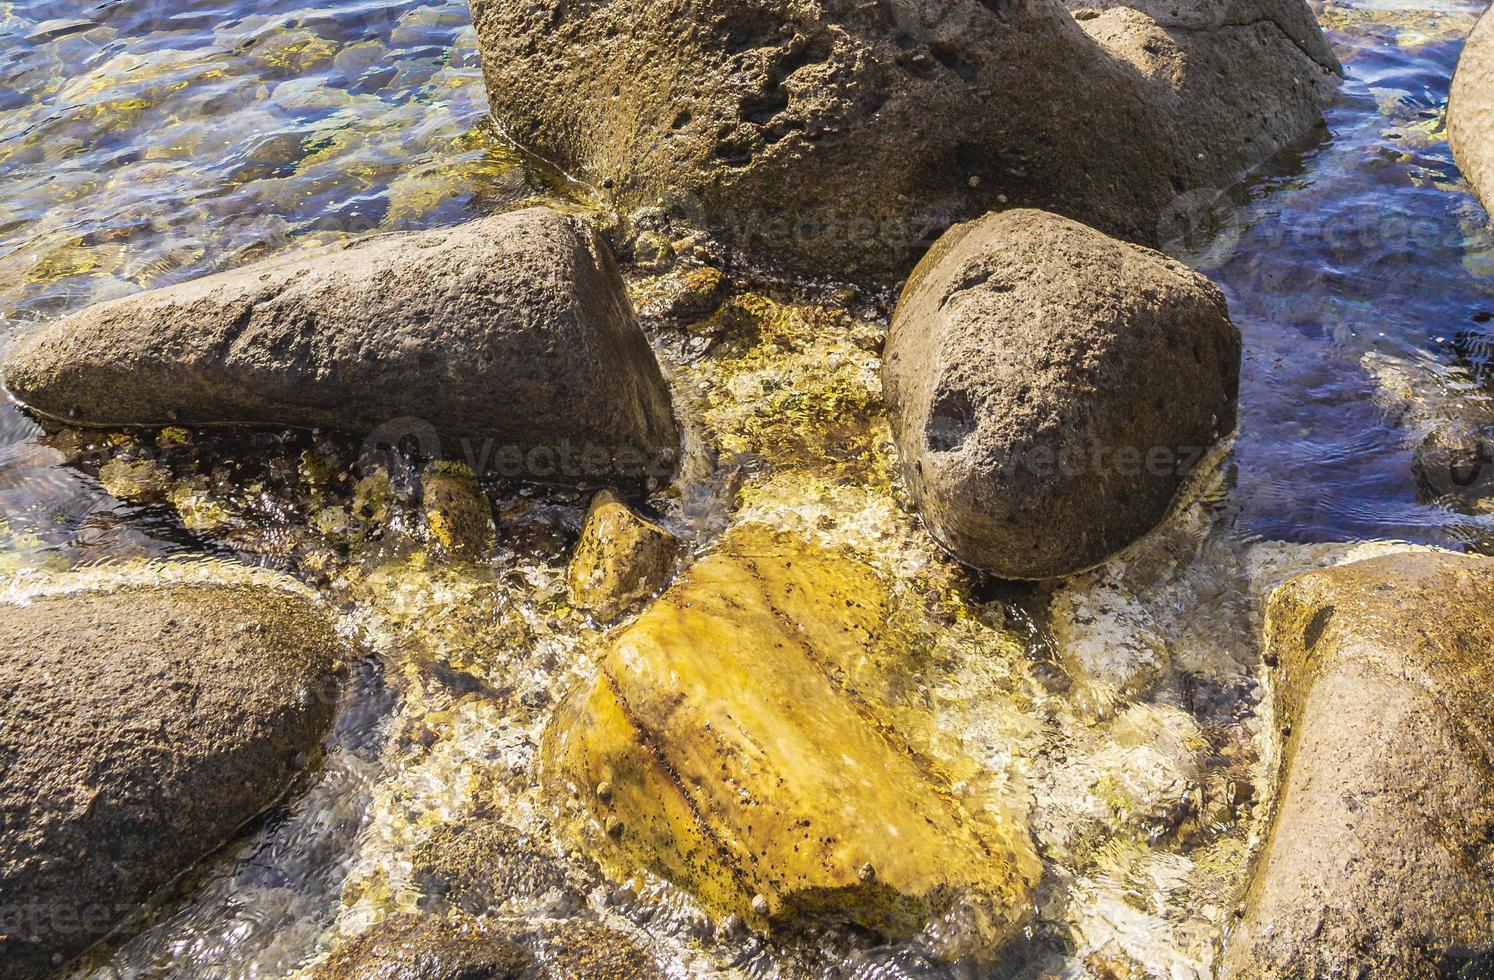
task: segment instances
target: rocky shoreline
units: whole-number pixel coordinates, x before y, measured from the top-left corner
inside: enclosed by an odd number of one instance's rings
[[[334,719],[349,707],[339,679],[372,646],[406,702],[392,724],[413,780],[457,739],[515,732],[523,750],[470,776],[461,803],[382,830],[401,859],[352,873],[308,976],[648,976],[662,966],[625,923],[678,914],[706,958],[803,941],[851,958],[901,942],[925,962],[998,968],[1045,962],[1034,924],[1061,908],[1081,922],[1095,976],[1146,975],[1123,933],[1179,918],[1177,945],[1220,976],[1440,976],[1494,957],[1485,811],[1493,804],[1483,711],[1491,560],[1391,545],[1219,548],[1207,487],[1236,426],[1241,341],[1222,294],[1201,274],[1151,249],[1179,200],[1190,208],[1316,123],[1339,70],[1307,7],[1293,0],[1223,6],[950,3],[933,22],[883,4],[689,4],[687,40],[669,4],[539,9],[482,0],[473,5],[496,117],[514,140],[594,183],[606,206],[585,213],[535,207],[450,228],[305,251],[90,308],[47,325],[8,354],[4,382],[63,445],[103,445],[99,476],[115,495],[166,507],[205,541],[222,541],[237,521],[213,453],[236,452],[234,430],[315,430],[308,448],[263,495],[301,496],[296,541],[259,544],[312,585],[235,565],[172,563],[15,579],[0,611],[7,660],[0,905],[97,910],[82,926],[47,910],[3,924],[0,955],[23,976],[48,976],[138,930],[131,913],[313,778]],[[1460,68],[1448,124],[1475,189],[1491,134],[1479,66],[1487,16]],[[1185,914],[1132,909],[1108,891],[1128,869],[1209,899]],[[558,703],[524,686],[529,669],[564,680]],[[825,278],[784,301],[773,270]],[[969,702],[999,703],[995,728],[972,728]],[[852,213],[879,231],[837,241]],[[1223,601],[1197,569],[1232,583]],[[1201,618],[1189,645],[1179,609]],[[445,709],[415,708],[435,688]],[[1180,545],[1197,567],[1167,563]]]

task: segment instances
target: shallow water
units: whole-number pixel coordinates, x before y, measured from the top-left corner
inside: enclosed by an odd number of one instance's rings
[[[1352,553],[1330,543],[1389,538],[1494,552],[1494,464],[1426,450],[1494,439],[1489,331],[1494,330],[1494,234],[1452,165],[1441,121],[1451,69],[1482,2],[1320,4],[1319,11],[1350,76],[1324,130],[1201,213],[1175,248],[1224,287],[1246,346],[1239,436],[1170,525],[1121,559],[1046,596],[968,579],[928,545],[892,483],[875,352],[886,323],[876,305],[780,291],[731,300],[756,334],[697,343],[710,329],[656,334],[701,443],[680,489],[653,502],[663,520],[702,550],[726,523],[753,518],[852,549],[958,623],[927,643],[944,669],[923,678],[931,743],[950,743],[975,763],[967,792],[1027,798],[1046,869],[1033,928],[999,970],[934,966],[916,943],[884,948],[831,931],[788,946],[711,936],[690,901],[657,881],[608,886],[574,864],[581,915],[622,929],[650,947],[675,976],[1206,976],[1263,812],[1238,786],[1268,794],[1272,749],[1261,714],[1254,633],[1261,589],[1286,573]],[[396,501],[377,536],[358,531],[349,447],[311,435],[51,437],[10,406],[0,408],[0,573],[75,567],[96,561],[203,553],[286,569],[316,586],[372,657],[349,698],[329,759],[300,795],[150,912],[151,928],[87,965],[96,977],[286,976],[388,912],[426,904],[409,871],[412,851],[432,828],[490,806],[519,829],[546,837],[548,801],[535,776],[536,746],[556,699],[588,677],[599,630],[565,606],[561,575],[585,500],[494,488],[502,540],[490,562],[454,567],[434,554],[416,512]],[[7,340],[81,305],[354,234],[438,226],[578,189],[562,187],[483,127],[486,109],[466,4],[354,3],[301,7],[127,0],[110,4],[0,3],[0,326]],[[526,935],[555,926],[554,903],[516,889],[498,918]],[[1085,644],[1123,674],[1147,662],[1155,686],[1131,695],[1073,662]]]

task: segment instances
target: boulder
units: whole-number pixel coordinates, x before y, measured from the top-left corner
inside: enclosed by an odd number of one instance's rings
[[[247,574],[243,583],[185,580],[149,585],[150,575],[95,588],[103,573],[96,570],[58,579],[39,592],[7,596],[0,606],[0,827],[0,909],[0,959],[9,978],[46,977],[140,911],[143,902],[185,870],[226,843],[248,822],[277,802],[318,749],[334,715],[339,638],[313,602],[277,576]]]
[[[668,531],[639,516],[611,491],[602,491],[593,500],[579,541],[568,569],[569,600],[578,608],[592,612],[600,622],[610,622],[649,598],[667,582],[681,544],[680,540]]]
[[[1221,189],[1319,121],[1341,71],[1303,0],[1158,0],[1070,14],[1060,0],[704,0],[538,5],[517,0],[475,0],[472,4],[491,107],[501,127],[518,143],[610,193],[621,208],[650,204],[710,229],[725,244],[769,255],[797,271],[877,279],[903,274],[941,230],[1009,201],[1063,212],[1123,237],[1153,242],[1181,193]]]
[[[387,919],[338,948],[314,973],[315,980],[523,980],[533,975],[533,957],[514,943],[471,922],[457,923],[435,916],[405,915]]]
[[[1448,137],[1457,162],[1476,194],[1488,209],[1494,209],[1494,12],[1486,12],[1477,24],[1463,51],[1452,83],[1447,114]]]
[[[1242,343],[1220,292],[1207,279],[1157,252],[1117,241],[1068,219],[1033,210],[1012,210],[956,227],[944,236],[913,273],[895,311],[886,348],[884,380],[904,476],[933,535],[960,560],[1008,579],[1041,579],[1066,575],[1094,565],[1142,536],[1164,518],[1175,495],[1211,445],[1234,429]]]
[[[538,207],[436,231],[378,236],[289,255],[214,276],[89,307],[20,342],[5,362],[6,384],[24,404],[43,415],[92,426],[253,424],[337,429],[368,437],[370,448],[411,440],[425,453],[494,463],[508,475],[560,482],[640,482],[672,472],[679,439],[666,383],[627,299],[622,280],[605,245],[577,219]]]
[[[1494,613],[1494,560],[1425,551],[1385,556],[1300,576],[1277,589],[1267,602],[1265,631],[1284,770],[1266,842],[1257,860],[1242,920],[1227,940],[1221,974],[1225,978],[1352,976],[1427,978],[1470,975],[1494,956],[1494,788]]]
[[[578,691],[557,713],[543,745],[544,770],[574,793],[582,846],[621,878],[645,869],[688,889],[716,917],[738,916],[753,927],[791,926],[810,916],[852,922],[889,938],[911,937],[937,920],[948,955],[988,955],[1023,928],[1040,867],[1024,822],[1008,814],[965,805],[932,764],[913,752],[871,694],[845,686],[845,678],[896,639],[889,634],[889,586],[869,567],[841,553],[825,551],[755,524],[733,530],[612,643],[594,683]]]

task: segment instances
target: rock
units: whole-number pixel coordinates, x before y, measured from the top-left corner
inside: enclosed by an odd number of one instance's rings
[[[1013,209],[950,230],[915,270],[896,308],[887,344],[884,380],[904,476],[932,534],[960,560],[1008,579],[1044,579],[1081,571],[1137,540],[1161,521],[1175,496],[1207,449],[1234,428],[1242,344],[1220,293],[1207,279],[1159,253],[1117,241],[1065,218],[1037,211]]]
[[[1486,208],[1494,209],[1494,13],[1485,12],[1467,42],[1460,59],[1452,84],[1447,113],[1448,137],[1457,163]]]
[[[532,958],[527,952],[510,941],[490,933],[473,923],[456,924],[434,916],[404,916],[386,920],[345,944],[317,969],[314,980],[520,980],[531,975]]]
[[[651,597],[667,582],[681,545],[680,540],[664,529],[640,517],[610,491],[601,491],[593,500],[568,571],[568,586],[571,604],[592,613],[599,621],[609,622]]]
[[[449,555],[466,560],[478,560],[490,554],[496,545],[496,530],[489,501],[469,468],[464,464],[442,460],[427,467],[421,477],[423,508],[427,524],[435,540]]]
[[[942,229],[1010,201],[1066,213],[1120,236],[1154,243],[1187,191],[1209,196],[1319,122],[1341,69],[1302,0],[1172,0],[1068,13],[1061,1],[889,0],[702,0],[542,6],[510,0],[475,0],[473,9],[491,107],[503,130],[525,147],[612,194],[619,206],[662,205],[672,216],[702,225],[728,246],[758,250],[801,272],[880,278],[901,275]],[[1183,211],[1208,202],[1186,198]]]
[[[237,423],[337,429],[368,436],[370,450],[406,440],[429,455],[493,461],[511,475],[560,482],[641,482],[670,475],[679,445],[668,390],[626,297],[622,280],[604,244],[578,220],[538,207],[437,231],[379,236],[290,255],[210,277],[89,307],[20,342],[6,361],[5,378],[13,393],[35,411],[74,423],[117,428],[172,421],[189,426]]]
[[[569,914],[581,902],[555,857],[540,850],[517,830],[487,816],[439,828],[417,848],[412,860],[412,879],[428,895],[438,896],[447,904],[472,915],[488,915],[493,909],[538,907],[551,917]]]
[[[1299,576],[1277,589],[1268,600],[1265,631],[1275,694],[1275,717],[1283,735],[1284,773],[1266,843],[1258,858],[1242,921],[1227,940],[1221,977],[1348,976],[1423,978],[1451,976],[1494,955],[1494,857],[1488,845],[1494,830],[1494,699],[1494,614],[1494,560],[1422,551],[1382,557]]]
[[[8,913],[0,924],[0,957],[10,978],[46,977],[134,915],[151,895],[230,840],[247,822],[277,802],[307,758],[317,752],[335,711],[337,635],[313,602],[282,577],[242,571],[241,582],[223,572],[147,566],[148,573],[96,570],[61,577],[27,593],[12,589],[0,606],[0,826],[0,904]]]
[[[734,915],[757,928],[791,925],[810,915],[850,921],[887,937],[908,937],[940,919],[950,955],[988,955],[1022,928],[1040,868],[1024,823],[1003,813],[969,809],[892,729],[879,726],[869,698],[841,687],[841,679],[894,639],[884,634],[890,600],[887,584],[865,564],[758,526],[736,528],[612,643],[595,684],[576,693],[559,711],[542,748],[545,771],[575,790],[584,846],[621,877],[645,868],[693,892],[706,910],[721,919]]]
[[[664,975],[649,952],[627,936],[609,928],[586,923],[570,923],[543,941],[541,954],[546,980],[663,980]]]

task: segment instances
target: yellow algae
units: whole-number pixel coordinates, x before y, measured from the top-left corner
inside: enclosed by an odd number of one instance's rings
[[[580,811],[595,829],[584,838],[615,869],[647,869],[683,885],[718,915],[734,914],[761,925],[826,911],[892,936],[915,935],[933,920],[963,924],[940,938],[945,956],[989,955],[1021,927],[1039,868],[1018,808],[970,811],[952,791],[946,775],[911,749],[905,725],[880,713],[882,691],[853,686],[865,662],[883,642],[895,647],[888,589],[874,570],[846,556],[814,548],[766,528],[738,527],[614,642],[602,661],[602,674],[558,720],[546,739],[551,774],[577,788]]]

